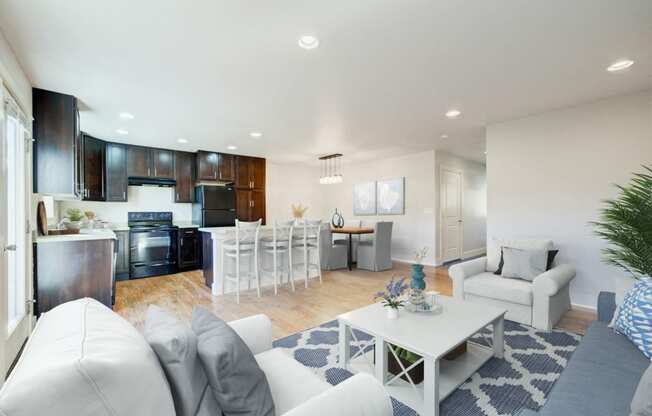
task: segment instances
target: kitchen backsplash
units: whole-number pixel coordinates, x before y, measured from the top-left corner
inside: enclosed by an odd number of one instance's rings
[[[64,200],[55,202],[60,217],[65,216],[65,210],[72,207],[94,211],[99,219],[105,220],[114,223],[127,223],[127,213],[131,211],[169,211],[173,212],[173,217],[175,221],[192,221],[192,204],[188,203],[173,203],[173,188],[142,186],[128,186],[128,202],[104,202],[86,201]]]

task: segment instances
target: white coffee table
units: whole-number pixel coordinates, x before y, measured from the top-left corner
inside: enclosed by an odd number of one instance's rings
[[[382,382],[389,394],[412,408],[423,416],[438,416],[440,403],[493,356],[502,358],[504,351],[504,319],[505,309],[455,300],[449,297],[439,296],[436,301],[443,305],[443,312],[436,314],[411,313],[402,309],[399,319],[389,320],[383,307],[379,302],[338,316],[339,328],[339,357],[341,366],[355,372],[363,371],[373,373]],[[395,376],[387,373],[387,352],[396,355],[389,344],[398,346],[420,355],[422,359],[407,368],[401,364],[402,374]],[[471,342],[467,343],[467,352],[450,362],[441,358],[459,345],[465,342],[489,324],[493,326],[492,348]],[[367,345],[375,344],[373,350],[363,354],[363,348],[353,357],[349,358],[351,341],[356,339],[354,328],[374,337]],[[417,385],[400,377],[422,361],[424,365],[424,381]]]

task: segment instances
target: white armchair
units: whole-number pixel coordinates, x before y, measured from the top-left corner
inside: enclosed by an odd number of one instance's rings
[[[506,240],[493,242],[488,251],[488,256],[450,266],[449,273],[453,281],[453,296],[458,299],[504,307],[507,311],[505,318],[543,330],[550,330],[570,307],[569,284],[575,276],[575,269],[569,265],[558,265],[539,275],[531,282],[525,280],[505,278],[495,274],[500,260],[500,247],[505,246],[524,249],[552,249],[553,245],[551,240]]]

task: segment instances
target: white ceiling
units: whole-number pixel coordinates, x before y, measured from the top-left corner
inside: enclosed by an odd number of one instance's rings
[[[82,129],[103,139],[188,150],[205,149],[225,151],[228,144],[238,145],[238,153],[265,156],[276,162],[314,162],[318,155],[340,151],[349,162],[437,148],[471,159],[483,161],[485,125],[608,96],[649,88],[652,84],[652,0],[511,0],[489,1],[434,0],[331,0],[327,1],[123,0],[0,0],[0,29],[5,34],[34,86],[76,95],[83,103]],[[606,73],[605,66],[627,56],[637,63],[624,73]],[[309,51],[297,47],[297,37],[307,33],[319,36],[320,48]],[[442,114],[453,106],[464,111],[461,118],[449,121]],[[135,120],[123,121],[117,116],[122,110],[135,114]],[[254,129],[265,133],[262,139],[253,139],[247,134]],[[116,137],[117,128],[128,129],[128,137]],[[180,136],[189,140],[187,145],[176,143]]]

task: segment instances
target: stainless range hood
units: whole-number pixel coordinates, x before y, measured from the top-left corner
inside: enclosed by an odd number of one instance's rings
[[[161,179],[157,178],[137,177],[128,177],[128,186],[147,186],[168,187],[172,187],[176,185],[176,181],[173,179]]]

